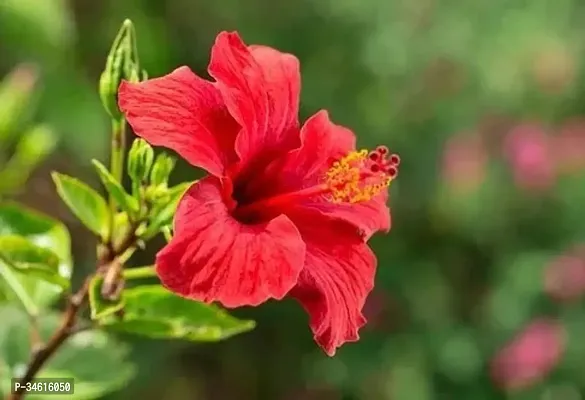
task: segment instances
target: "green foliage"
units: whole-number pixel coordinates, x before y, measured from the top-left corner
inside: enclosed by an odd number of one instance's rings
[[[46,125],[37,125],[28,130],[23,132],[12,156],[0,172],[0,193],[13,193],[23,186],[26,181],[35,167],[45,160],[55,148],[57,144],[56,138],[52,129]]]
[[[84,331],[75,334],[47,364],[46,368],[40,373],[38,377],[73,377],[75,381],[74,394],[68,398],[79,400],[97,399],[112,391],[118,390],[125,385],[134,373],[134,369],[126,360],[128,351],[126,347],[104,332],[96,331]],[[0,395],[4,394],[3,399],[7,396],[10,386],[10,378],[22,374],[22,367],[28,362],[31,349],[31,333],[26,315],[15,308],[10,306],[2,306],[0,310],[0,355],[0,372]],[[59,316],[53,313],[45,313],[38,320],[38,328],[42,340],[47,340],[57,327],[60,320]],[[53,396],[31,396],[26,398],[36,400],[55,398]]]
[[[2,235],[0,238],[0,259],[3,263],[21,273],[59,285],[66,291],[69,287],[69,280],[64,278],[59,275],[59,257],[51,250],[35,245],[24,237],[16,235]]]
[[[4,267],[10,267],[18,273],[12,276],[25,293],[38,308],[43,308],[53,302],[67,284],[72,272],[70,249],[70,239],[68,231],[61,223],[41,214],[10,202],[0,203],[0,253],[6,262]],[[0,293],[7,297],[12,297],[5,284],[0,284]]]
[[[79,220],[89,229],[103,239],[107,238],[109,234],[109,213],[106,201],[93,189],[86,184],[75,178],[71,177],[56,172],[52,172],[52,177],[58,193],[61,198]]]
[[[3,140],[14,137],[19,124],[24,116],[31,102],[34,88],[38,75],[36,69],[29,65],[22,65],[14,69],[14,70],[0,82],[0,103],[3,107],[0,107],[0,138]]]
[[[160,285],[144,285],[125,290],[122,295],[123,309],[121,316],[112,315],[113,308],[109,308],[108,316],[100,320],[100,324],[113,330],[127,332],[162,339],[182,339],[192,341],[212,342],[226,339],[233,336],[253,329],[255,325],[254,321],[236,319],[214,305],[205,304],[181,298],[171,293]]]
[[[33,66],[22,64],[14,69],[4,80],[0,81],[0,196],[14,194],[21,189],[35,167],[43,161],[55,148],[57,139],[52,129],[46,124],[40,124],[27,128],[22,125],[30,111],[36,82],[38,78],[38,72]],[[20,129],[25,129],[22,133]]]
[[[117,181],[104,165],[97,160],[93,159],[92,162],[101,180],[109,195],[113,197],[120,208],[131,216],[136,216],[139,210],[138,201],[125,191],[120,182]]]
[[[121,11],[133,16],[142,44],[140,62],[156,78],[185,63],[204,77],[211,43],[219,30],[237,28],[247,42],[271,45],[299,56],[302,75],[301,121],[322,107],[328,109],[334,122],[350,127],[357,134],[360,147],[386,144],[402,156],[401,174],[391,188],[392,230],[388,236],[375,236],[371,243],[378,259],[376,286],[364,309],[369,323],[360,331],[360,342],[342,347],[334,359],[326,359],[313,345],[305,314],[291,302],[245,310],[264,327],[261,333],[241,336],[241,345],[197,349],[197,356],[179,362],[172,346],[150,343],[137,359],[143,370],[154,369],[157,377],[147,376],[136,383],[157,398],[224,397],[245,400],[263,398],[431,399],[435,400],[578,399],[583,392],[585,306],[582,298],[566,303],[551,300],[545,293],[545,274],[553,260],[585,242],[584,170],[560,177],[550,188],[531,191],[518,186],[504,150],[510,128],[527,119],[542,123],[552,140],[560,134],[568,117],[582,116],[585,105],[583,23],[585,5],[575,0],[524,2],[513,7],[505,0],[452,1],[336,0],[278,3],[267,0],[212,2],[204,3],[178,0],[165,4],[149,1],[120,2],[108,0],[72,10],[63,0],[0,0],[0,67],[4,70],[26,59],[38,62],[43,75],[38,109],[68,152],[56,161],[84,165],[87,158],[104,154],[108,124],[95,90],[95,61],[107,52],[106,41],[119,26]],[[568,346],[560,366],[529,390],[506,394],[494,386],[486,367],[501,346],[534,318],[543,315],[558,316],[569,331]],[[459,190],[445,171],[448,157],[463,160],[457,176],[465,175],[475,157],[463,154],[451,157],[452,138],[462,135],[479,136],[487,154],[485,179],[477,178],[474,187]],[[176,204],[156,199],[162,191],[141,183],[131,191],[136,201],[152,202],[139,231],[142,238],[152,238],[162,230],[168,234]],[[567,155],[554,147],[546,160],[533,166],[553,164]],[[129,214],[117,213],[114,218],[119,233],[129,226]],[[192,169],[179,164],[174,177],[194,180]],[[130,388],[106,400],[131,398],[137,394]],[[150,264],[154,249],[150,249],[136,261]],[[80,253],[79,264],[93,263],[94,255]],[[166,368],[151,368],[162,360]],[[45,194],[34,186],[33,196]],[[8,292],[0,288],[0,302]],[[193,352],[187,345],[180,354]],[[118,110],[110,97],[110,109]],[[229,382],[218,389],[216,382]]]

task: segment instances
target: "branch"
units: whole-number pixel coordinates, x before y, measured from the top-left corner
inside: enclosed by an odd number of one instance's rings
[[[69,297],[65,311],[60,325],[47,342],[43,345],[33,351],[31,360],[24,375],[20,381],[20,385],[17,391],[11,394],[8,400],[21,400],[24,396],[24,389],[27,383],[31,382],[53,354],[57,352],[67,339],[77,332],[75,327],[79,313],[87,303],[90,281],[99,273],[103,271],[107,274],[112,266],[119,264],[118,257],[134,246],[136,240],[135,231],[135,227],[132,227],[129,234],[118,248],[108,251],[104,255],[102,260],[98,262],[97,272],[88,276],[78,291]]]

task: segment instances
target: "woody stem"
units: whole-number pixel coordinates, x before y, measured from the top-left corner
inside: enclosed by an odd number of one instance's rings
[[[33,350],[30,361],[24,375],[19,381],[20,384],[17,390],[13,392],[7,400],[21,400],[25,396],[24,389],[27,383],[31,382],[46,363],[61,347],[67,340],[77,332],[76,325],[80,313],[86,305],[88,299],[89,285],[95,274],[102,273],[103,270],[108,271],[118,260],[120,256],[135,245],[137,238],[135,234],[135,227],[131,228],[129,233],[118,247],[107,246],[108,250],[102,255],[98,261],[98,265],[97,272],[88,276],[79,290],[68,298],[66,307],[60,325],[47,342],[38,348]]]

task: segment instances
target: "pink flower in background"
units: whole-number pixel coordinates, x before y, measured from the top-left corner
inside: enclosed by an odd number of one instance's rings
[[[454,189],[459,190],[472,190],[478,186],[484,180],[487,161],[488,161],[487,153],[484,147],[480,136],[471,133],[460,133],[450,138],[445,147],[443,158],[442,174],[447,183]]]
[[[554,183],[556,176],[556,172],[552,160],[550,146],[550,141],[548,137],[541,126],[533,123],[524,123],[515,127],[509,132],[504,141],[504,153],[513,171],[514,179],[517,185],[523,189],[538,190],[548,189]]]
[[[565,173],[569,173],[585,169],[585,118],[580,118],[567,121],[559,130],[557,135],[552,138],[552,151],[555,164],[559,171]]]
[[[559,362],[565,349],[566,340],[564,328],[557,321],[546,318],[540,318],[532,322],[498,353],[492,361],[490,366],[492,378],[498,386],[507,390],[519,390],[528,387],[546,377],[549,373]]]
[[[567,254],[558,257],[550,264],[545,273],[545,280],[544,284],[546,293],[552,298],[558,301],[568,301],[580,298],[585,292],[585,259],[576,254]]]

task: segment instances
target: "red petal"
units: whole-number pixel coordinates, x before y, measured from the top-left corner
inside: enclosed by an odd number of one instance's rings
[[[355,150],[355,135],[349,129],[333,123],[326,112],[321,111],[307,120],[301,131],[302,145],[297,152],[297,160],[302,159],[309,160],[303,163],[305,174],[313,180],[321,178],[333,159],[338,159],[350,152]],[[387,198],[387,192],[383,192],[370,201],[352,204],[344,204],[332,203],[323,198],[316,198],[311,202],[304,205],[318,210],[325,215],[334,218],[339,218],[352,224],[362,231],[364,238],[368,239],[375,231],[388,231],[390,227],[390,211],[386,204]],[[307,168],[310,160],[314,160],[314,164]],[[294,162],[289,165],[290,169],[294,168]],[[319,158],[314,154],[322,154]]]
[[[271,298],[281,299],[296,283],[305,258],[305,245],[295,225],[283,214],[266,223],[254,225],[243,225],[231,217],[222,199],[219,180],[214,177],[208,177],[191,186],[181,201],[175,217],[175,235],[169,244],[158,253],[156,259],[157,272],[164,286],[175,293],[191,299],[207,302],[218,301],[228,308],[248,305],[257,305]]]
[[[299,59],[290,54],[282,53],[274,49],[262,46],[247,47],[236,32],[223,32],[218,35],[212,51],[209,72],[217,81],[217,85],[231,114],[244,128],[236,140],[236,150],[241,159],[247,160],[263,151],[287,150],[298,146],[298,116],[300,89]]]
[[[331,122],[326,111],[320,111],[307,120],[301,131],[301,146],[266,168],[261,179],[257,179],[257,183],[248,189],[260,197],[267,197],[279,193],[286,193],[319,184],[332,162],[355,150],[355,136],[351,130]],[[389,231],[391,223],[389,209],[387,205],[388,192],[383,192],[370,201],[352,204],[346,204],[332,203],[324,197],[315,197],[304,202],[302,206],[318,211],[328,218],[335,218],[349,222],[362,232],[364,239],[369,239],[374,232],[381,231]]]
[[[367,321],[361,312],[367,296],[373,288],[376,265],[376,259],[370,248],[364,243],[351,226],[341,221],[327,220],[316,223],[313,214],[304,212],[302,215],[296,214],[294,219],[306,243],[306,262],[296,287],[291,291],[291,295],[299,300],[310,316],[310,325],[316,341],[328,355],[333,356],[337,348],[346,342],[353,342],[359,339],[358,329]]]
[[[387,204],[388,195],[387,192],[382,192],[370,201],[352,204],[344,204],[332,203],[325,200],[306,204],[306,207],[317,209],[326,217],[340,219],[350,223],[358,229],[363,239],[368,241],[375,232],[389,232],[391,225],[391,217],[390,210]]]
[[[307,120],[301,130],[301,146],[297,149],[290,152],[286,159],[284,168],[289,173],[289,179],[297,179],[296,186],[298,186],[300,182],[308,180],[312,182],[319,180],[324,172],[329,166],[332,160],[339,159],[356,148],[356,139],[354,133],[350,130],[344,127],[331,122],[327,111],[321,110]],[[295,169],[302,171],[302,174],[294,173]]]
[[[223,174],[225,166],[236,158],[234,151],[234,143],[237,133],[240,128],[229,114],[218,91],[212,83],[198,77],[188,67],[182,67],[167,75],[139,83],[122,82],[119,91],[119,106],[126,116],[135,133],[153,145],[166,147],[175,151],[192,165],[200,167],[217,176]]]

